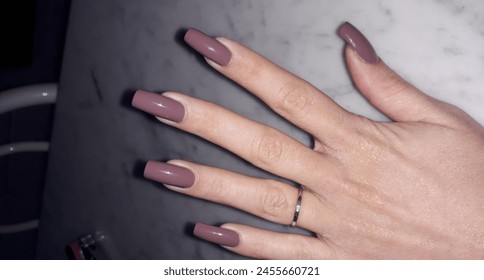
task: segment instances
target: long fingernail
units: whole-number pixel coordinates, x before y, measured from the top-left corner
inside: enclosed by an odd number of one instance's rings
[[[219,227],[212,226],[201,223],[197,223],[193,231],[194,235],[202,239],[221,245],[225,246],[234,247],[239,244],[239,235],[235,231]]]
[[[144,170],[144,177],[164,184],[171,185],[177,187],[184,188],[188,188],[192,186],[195,181],[195,177],[192,171],[188,169],[183,167],[161,162],[153,161],[148,161]]]
[[[201,54],[211,60],[222,66],[226,66],[229,62],[231,58],[231,52],[221,43],[215,39],[205,34],[198,30],[194,29],[189,29],[186,33],[184,37],[185,42]]]
[[[176,122],[180,122],[183,119],[185,112],[184,108],[182,104],[172,99],[166,97],[159,94],[138,90],[135,94],[132,100],[132,106],[133,106],[141,110],[159,117]]]
[[[339,36],[344,39],[347,43],[358,55],[362,59],[366,62],[372,64],[378,62],[379,58],[370,42],[368,40],[358,29],[348,22],[346,22],[339,27],[338,32]]]

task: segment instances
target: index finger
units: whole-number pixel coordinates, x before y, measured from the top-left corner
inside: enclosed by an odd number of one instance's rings
[[[196,50],[206,57],[209,64],[214,68],[258,97],[280,115],[317,138],[322,137],[326,138],[339,133],[351,123],[352,115],[338,105],[333,100],[303,79],[298,77],[248,48],[226,38],[220,38],[214,39],[195,29],[189,29],[185,36],[185,41]]]

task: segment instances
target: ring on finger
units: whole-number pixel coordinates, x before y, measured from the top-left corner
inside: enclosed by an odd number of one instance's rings
[[[300,186],[298,188],[298,195],[295,210],[293,217],[293,219],[290,225],[291,229],[292,228],[296,227],[297,221],[299,217],[299,214],[301,209],[302,203],[303,188],[304,187]]]

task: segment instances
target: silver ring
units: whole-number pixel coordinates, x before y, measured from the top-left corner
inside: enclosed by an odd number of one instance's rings
[[[297,201],[293,218],[292,223],[291,221],[290,227],[292,228],[296,227],[297,222],[301,208],[303,191],[303,187],[301,186],[299,186],[298,195]]]

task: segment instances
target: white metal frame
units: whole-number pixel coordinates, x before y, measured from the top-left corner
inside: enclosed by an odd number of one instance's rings
[[[52,104],[56,102],[58,85],[57,83],[45,83],[19,87],[0,92],[0,114],[12,111],[18,109],[37,105],[48,104]],[[49,150],[49,142],[38,141],[36,142],[15,142],[6,144],[0,146],[0,157],[21,152],[45,152]],[[37,228],[40,220],[36,219],[20,223],[7,225],[0,225],[0,234],[7,234],[31,230]]]

